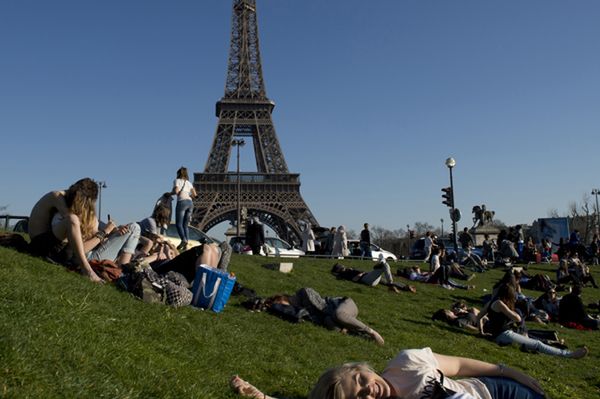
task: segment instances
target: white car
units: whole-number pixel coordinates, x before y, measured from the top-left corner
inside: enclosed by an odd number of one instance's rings
[[[265,243],[259,254],[265,256],[265,248],[267,251],[267,256],[298,258],[300,256],[305,255],[304,251],[294,247],[282,239],[274,237],[265,237]],[[230,240],[230,245],[235,249],[241,241],[241,249],[238,251],[243,254],[252,254],[251,248],[245,244],[245,237],[232,237]]]
[[[220,244],[216,239],[210,237],[200,230],[192,226],[188,226],[189,230],[189,236],[188,249],[199,245],[205,243],[211,243]],[[168,241],[177,247],[181,241],[175,224],[171,223],[167,229],[166,234],[160,236]]]
[[[391,261],[397,261],[397,256],[391,252],[383,249],[375,244],[370,243],[372,259],[374,260],[378,260],[381,253],[387,262]],[[356,256],[361,257],[360,240],[348,240],[348,247],[351,256]]]

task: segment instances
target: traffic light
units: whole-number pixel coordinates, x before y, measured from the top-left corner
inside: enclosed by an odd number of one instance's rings
[[[441,202],[445,205],[451,208],[455,207],[454,206],[454,202],[453,195],[451,187],[441,188],[442,192],[443,190],[442,198],[445,199]]]

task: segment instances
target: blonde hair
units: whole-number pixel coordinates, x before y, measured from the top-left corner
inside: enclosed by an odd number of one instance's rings
[[[347,374],[351,373],[370,372],[374,373],[374,371],[367,363],[346,363],[341,366],[329,369],[323,373],[309,394],[307,399],[345,399],[345,394],[341,387],[341,381]]]
[[[85,240],[90,238],[96,228],[95,204],[98,196],[98,187],[96,182],[89,178],[84,178],[71,185],[65,194],[65,202],[71,213],[75,215],[79,218],[82,237]]]

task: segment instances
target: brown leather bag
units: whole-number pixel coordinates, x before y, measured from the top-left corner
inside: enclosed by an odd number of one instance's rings
[[[108,260],[92,260],[88,262],[92,268],[97,275],[104,280],[108,282],[113,282],[117,280],[121,277],[122,273],[122,269],[115,262]]]

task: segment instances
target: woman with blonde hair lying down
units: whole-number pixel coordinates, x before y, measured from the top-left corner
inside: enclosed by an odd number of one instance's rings
[[[429,348],[403,350],[390,361],[382,373],[378,374],[365,363],[350,363],[325,371],[309,394],[307,399],[379,399],[392,398],[417,399],[430,397],[437,384],[441,382],[449,394],[456,394],[455,398],[468,399],[544,399],[544,391],[535,379],[517,370],[510,368],[503,364],[493,364],[469,358],[443,355],[435,353]],[[239,377],[235,375],[230,381],[231,388],[242,396],[257,399],[274,399]],[[447,377],[462,377],[462,379],[442,378]]]

